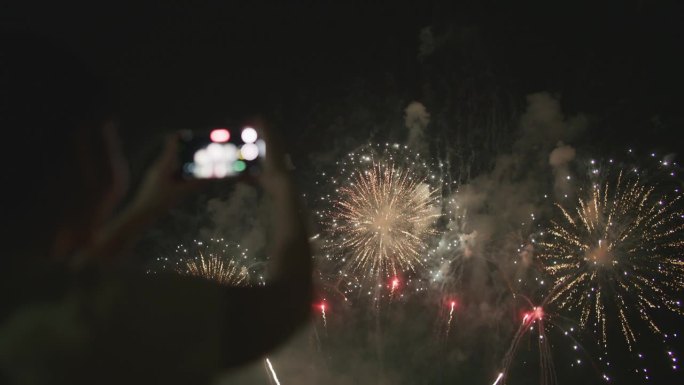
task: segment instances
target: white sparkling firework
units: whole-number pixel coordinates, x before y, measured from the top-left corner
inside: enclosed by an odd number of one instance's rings
[[[363,151],[349,155],[349,161],[341,165],[341,177],[332,179],[336,191],[326,199],[330,207],[319,213],[328,235],[325,245],[329,257],[342,263],[344,272],[348,271],[366,277],[394,276],[407,271],[414,271],[424,264],[431,238],[435,235],[434,224],[440,216],[440,195],[441,181],[418,156],[397,145],[387,147],[378,154],[374,151]]]

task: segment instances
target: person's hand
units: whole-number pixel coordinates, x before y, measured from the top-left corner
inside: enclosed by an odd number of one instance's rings
[[[110,267],[120,264],[122,252],[131,245],[148,225],[190,193],[194,192],[207,183],[202,180],[182,180],[177,173],[179,165],[178,154],[178,137],[174,135],[167,139],[162,152],[159,157],[148,170],[131,204],[122,212],[107,224],[93,241],[73,262],[73,269],[79,269],[94,264],[101,267]]]
[[[140,186],[130,207],[132,210],[149,215],[155,216],[161,214],[175,205],[183,198],[189,194],[197,191],[208,183],[204,180],[185,180],[179,177],[178,141],[179,139],[177,135],[172,135],[167,138],[161,154],[148,170]]]

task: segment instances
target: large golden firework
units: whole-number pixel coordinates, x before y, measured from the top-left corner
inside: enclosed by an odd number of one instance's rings
[[[422,264],[421,259],[427,251],[428,239],[434,233],[433,224],[439,215],[438,190],[430,188],[425,179],[405,167],[396,166],[390,161],[370,161],[364,166],[358,167],[346,185],[338,189],[333,205],[328,225],[335,236],[334,246],[341,255],[342,260],[347,261],[353,270],[361,270],[365,273],[379,274],[383,272],[391,274],[413,269]]]
[[[539,256],[545,269],[555,280],[549,301],[564,309],[579,311],[580,326],[585,327],[592,319],[603,346],[607,347],[607,323],[614,319],[619,320],[620,329],[631,351],[638,334],[632,322],[640,318],[655,333],[663,333],[652,313],[660,308],[683,315],[678,296],[684,288],[684,214],[679,208],[681,198],[679,194],[670,199],[665,195],[661,195],[658,187],[645,184],[636,176],[627,176],[627,172],[620,172],[612,183],[609,177],[606,182],[592,185],[573,209],[557,204],[563,220],[551,222],[550,228],[545,231]]]

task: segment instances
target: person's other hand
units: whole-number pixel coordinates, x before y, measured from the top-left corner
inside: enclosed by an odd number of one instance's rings
[[[178,150],[179,140],[178,135],[170,135],[166,141],[162,153],[147,171],[131,205],[131,209],[150,215],[158,215],[171,208],[190,193],[195,192],[207,184],[207,180],[186,180],[181,178],[178,172],[179,168]]]

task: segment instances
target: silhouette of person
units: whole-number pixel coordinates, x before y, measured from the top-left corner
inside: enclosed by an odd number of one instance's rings
[[[307,320],[311,301],[311,256],[298,196],[284,165],[284,156],[269,130],[263,130],[269,151],[259,182],[273,201],[274,234],[270,242],[269,280],[266,286],[230,287],[187,276],[173,275],[148,275],[123,268],[122,252],[142,230],[186,195],[198,190],[202,183],[177,179],[177,143],[175,137],[170,138],[127,208],[111,219],[113,209],[125,194],[127,176],[113,118],[115,109],[107,88],[72,55],[45,40],[23,32],[2,31],[0,41],[0,123],[6,196],[2,203],[3,238],[0,265],[0,382],[11,384],[199,384],[210,382],[218,373],[264,355],[292,335]]]

